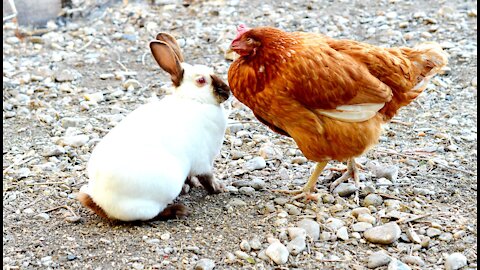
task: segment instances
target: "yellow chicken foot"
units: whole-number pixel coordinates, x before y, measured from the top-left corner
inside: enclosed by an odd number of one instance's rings
[[[357,167],[361,167],[356,163],[354,158],[352,158],[348,160],[347,165],[347,171],[339,178],[334,181],[330,186],[330,190],[331,192],[341,183],[346,182],[349,178],[353,178],[357,189],[355,193],[355,197],[354,199],[357,204],[359,203],[359,196],[358,191],[360,184],[358,169]]]
[[[308,200],[316,200],[320,199],[315,195],[317,194],[312,194],[316,189],[316,183],[321,173],[327,164],[327,162],[318,162],[315,167],[314,171],[305,185],[301,190],[274,190],[274,192],[277,192],[289,194],[298,194],[291,199],[296,200],[304,197]]]

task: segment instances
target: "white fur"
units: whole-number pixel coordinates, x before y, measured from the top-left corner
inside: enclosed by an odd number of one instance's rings
[[[222,145],[227,122],[227,118],[223,108],[212,95],[211,80],[200,90],[191,80],[202,73],[210,80],[211,69],[204,66],[192,66],[182,63],[185,73],[182,85],[175,90],[174,94],[141,106],[132,112],[108,133],[99,143],[93,151],[87,166],[89,183],[80,190],[90,195],[95,203],[101,207],[111,218],[126,221],[152,219],[178,196],[187,177],[212,172],[213,160],[218,154]]]

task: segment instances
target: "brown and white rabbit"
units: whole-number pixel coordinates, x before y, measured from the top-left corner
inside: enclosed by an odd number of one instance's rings
[[[223,185],[216,181],[212,173],[214,159],[219,153],[223,142],[227,121],[227,114],[221,104],[229,98],[230,89],[219,77],[215,75],[212,68],[202,65],[191,65],[183,62],[183,56],[175,39],[170,34],[158,33],[156,40],[150,42],[150,48],[154,58],[161,68],[170,74],[175,89],[172,95],[166,96],[162,99],[141,106],[129,114],[102,139],[93,151],[87,165],[89,183],[81,188],[77,198],[81,203],[103,217],[111,220],[130,221],[141,220],[164,219],[186,216],[189,212],[183,204],[171,204],[181,191],[186,179],[195,176],[209,193],[218,193],[223,191]]]

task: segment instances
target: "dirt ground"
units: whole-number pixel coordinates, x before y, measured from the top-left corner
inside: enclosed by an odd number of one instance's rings
[[[10,21],[3,25],[3,269],[195,269],[212,269],[198,264],[200,259],[211,259],[217,269],[366,269],[372,253],[380,250],[405,263],[397,269],[445,269],[446,257],[458,251],[468,260],[464,269],[477,269],[477,1],[327,1],[219,0],[215,1],[166,1],[118,3],[77,14],[50,24],[46,30],[19,29]],[[192,213],[187,219],[114,225],[104,221],[80,205],[75,196],[81,186],[87,182],[85,167],[93,147],[126,114],[155,96],[163,97],[170,81],[154,62],[148,50],[148,42],[160,31],[171,32],[179,41],[187,62],[210,65],[225,79],[231,60],[225,59],[224,53],[235,34],[235,26],[242,22],[252,26],[269,25],[289,30],[320,32],[336,38],[348,38],[383,46],[412,46],[423,41],[437,41],[450,55],[448,69],[434,78],[425,91],[416,101],[403,109],[385,129],[378,145],[358,160],[367,167],[362,173],[362,191],[370,184],[385,202],[370,208],[377,225],[399,219],[391,213],[389,203],[398,203],[397,214],[417,218],[407,223],[399,222],[402,232],[400,239],[389,245],[372,244],[353,232],[351,211],[358,207],[351,196],[338,196],[318,202],[285,202],[289,197],[271,191],[280,188],[298,189],[305,183],[314,164],[305,160],[293,141],[273,133],[255,119],[249,109],[230,99],[230,122],[221,154],[215,162],[215,174],[231,191],[209,196],[204,189],[196,188],[177,199],[189,207]],[[306,248],[297,255],[290,255],[287,264],[277,265],[262,253],[269,245],[269,237],[288,243],[285,229],[306,218],[312,218],[319,223],[321,231],[330,233],[326,221],[334,217],[344,222],[350,236],[347,240],[325,234],[318,240],[307,239]],[[325,170],[317,186],[320,193],[328,194],[328,183],[339,174]],[[275,153],[265,158],[265,165],[255,171],[244,165],[266,151]],[[374,166],[392,168],[399,173],[385,180],[371,170]],[[240,180],[250,183],[258,178],[265,185],[254,190],[239,188]],[[410,227],[429,244],[412,243],[406,235]],[[258,249],[246,248],[240,243],[256,239],[262,244]],[[74,136],[79,144],[69,145],[64,139]],[[375,269],[388,269],[386,264]],[[360,205],[366,199],[361,194]]]

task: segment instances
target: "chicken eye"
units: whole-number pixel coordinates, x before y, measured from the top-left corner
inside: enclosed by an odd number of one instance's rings
[[[206,80],[205,77],[201,76],[202,77],[198,77],[196,80],[196,82],[198,86],[202,86],[206,84]]]
[[[246,41],[248,44],[252,44],[253,43],[253,39],[251,38],[247,38]]]

